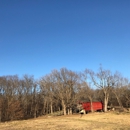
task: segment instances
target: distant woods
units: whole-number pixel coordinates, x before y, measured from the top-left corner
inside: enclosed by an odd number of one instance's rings
[[[61,68],[60,70],[53,70],[51,73],[41,77],[39,80],[35,80],[33,76],[25,75],[20,79],[17,75],[9,76],[1,76],[0,79],[0,121],[5,121],[25,119],[34,118],[44,115],[48,114],[52,114],[58,111],[63,111],[63,115],[71,114],[76,111],[76,106],[79,101],[88,101],[90,102],[95,101],[99,101],[103,102],[104,106],[104,112],[108,111],[107,110],[107,106],[119,106],[122,108],[126,107],[130,107],[130,83],[128,79],[124,77],[118,72],[114,73],[113,74],[110,70],[106,70],[100,67],[97,73],[91,70],[86,69],[85,71],[81,72],[76,72],[69,70],[65,68]]]

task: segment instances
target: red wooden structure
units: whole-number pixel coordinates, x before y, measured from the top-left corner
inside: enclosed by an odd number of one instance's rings
[[[103,106],[102,102],[92,102],[92,105],[93,111],[99,111],[103,110]],[[84,110],[87,112],[91,111],[91,103],[89,102],[84,102],[82,103],[81,103]]]

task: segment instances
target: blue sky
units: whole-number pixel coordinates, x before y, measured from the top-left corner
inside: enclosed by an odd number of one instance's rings
[[[34,75],[37,78],[49,73],[54,69],[59,69],[63,67],[76,71],[82,71],[87,68],[96,71],[98,70],[100,64],[102,64],[103,68],[121,72],[123,76],[130,77],[130,19],[130,0],[0,0],[0,75],[11,75],[18,74],[20,77],[24,74]]]

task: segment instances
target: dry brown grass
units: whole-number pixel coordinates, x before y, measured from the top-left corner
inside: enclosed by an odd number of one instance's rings
[[[56,117],[50,116],[46,116],[40,117],[36,119],[27,120],[19,121],[14,121],[10,122],[0,123],[0,130],[130,130],[130,114],[126,114],[108,113],[94,113],[92,114],[87,114],[80,118],[80,115],[76,114],[77,115],[65,116],[54,116]]]

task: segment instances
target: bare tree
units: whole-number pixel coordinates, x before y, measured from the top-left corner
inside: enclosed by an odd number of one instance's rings
[[[120,107],[123,109],[123,105],[122,100],[124,97],[128,100],[129,100],[128,96],[129,98],[128,94],[129,80],[127,78],[123,77],[122,76],[119,72],[116,72],[114,76],[113,77],[113,83],[114,89],[113,87],[112,91],[114,94]]]
[[[78,76],[75,72],[65,69],[67,68],[62,68],[60,71],[54,70],[52,73],[55,78],[56,92],[57,96],[61,102],[61,103],[63,110],[65,116],[67,113],[67,108],[71,110],[73,108],[71,108],[73,104],[75,98],[75,94],[76,88],[77,87],[76,84],[78,80]]]
[[[90,101],[91,107],[91,112],[93,112],[93,108],[92,103],[94,96],[94,91],[91,87],[91,83],[87,83],[87,77],[86,73],[80,73],[80,82],[81,80],[80,85],[80,89],[78,95],[79,93],[79,99],[82,99],[80,100],[85,99],[83,100],[87,99],[86,100],[88,99]]]
[[[130,84],[128,80],[127,83],[123,88],[124,88],[124,96],[126,100],[125,103],[126,101],[126,106],[129,107],[130,107]]]
[[[85,69],[87,70],[85,71],[88,76],[89,73],[90,79],[96,87],[102,90],[104,97],[104,112],[108,111],[107,110],[107,108],[109,96],[110,91],[113,85],[113,81],[112,83],[113,79],[112,81],[113,76],[110,70],[105,70],[101,67],[100,66],[99,71],[98,73],[94,73],[93,71]]]
[[[93,112],[93,105],[92,104],[94,96],[94,90],[90,87],[91,86],[86,84],[88,83],[84,82],[83,84],[84,88],[83,86],[82,90],[84,93],[83,94],[85,98],[85,96],[89,99],[91,106],[91,112]]]
[[[53,99],[55,99],[55,85],[54,76],[52,74],[48,74],[50,75],[47,75],[41,78],[39,82],[42,92],[43,93],[45,94],[43,95],[47,97],[45,97],[47,101],[49,106],[50,106],[50,112],[52,115],[53,111],[53,107],[54,101],[57,102]]]

